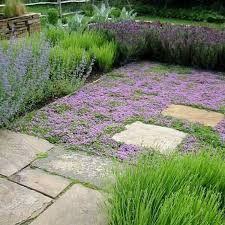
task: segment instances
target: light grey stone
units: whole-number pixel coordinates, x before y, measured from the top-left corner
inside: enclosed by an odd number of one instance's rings
[[[54,198],[64,190],[71,182],[71,181],[62,177],[50,174],[46,172],[39,169],[37,169],[27,168],[12,176],[11,179],[18,183],[36,190],[48,195]]]
[[[188,134],[170,128],[146,124],[138,121],[126,126],[126,130],[123,131],[114,135],[112,138],[118,142],[122,142],[128,144],[130,144],[142,147],[152,148],[156,150],[158,150],[162,153],[168,153],[176,149],[176,148],[182,141],[187,135]]]
[[[51,199],[41,194],[19,185],[2,178],[0,178],[0,225],[16,225],[21,223],[29,219],[31,219],[38,215],[45,207],[51,203]]]
[[[38,153],[45,152],[52,148],[54,146],[45,140],[35,137],[6,130],[0,130],[0,174],[1,174],[5,176],[9,176],[15,173],[23,168],[33,161]]]
[[[41,159],[36,161],[31,164],[34,166],[43,169],[56,174],[77,180],[80,182],[92,184],[96,186],[100,187],[105,184],[106,179],[110,179],[111,173],[112,168],[114,164],[112,160],[107,158],[94,155],[90,155],[84,152],[68,151],[65,150],[60,147],[56,147],[49,151],[47,158]]]
[[[165,116],[170,116],[179,119],[183,119],[194,123],[198,123],[208,126],[214,127],[225,118],[223,114],[221,113],[205,110],[192,107],[188,106],[180,105],[174,105],[172,104],[166,109],[161,113]]]
[[[84,186],[78,184],[73,186],[66,192],[52,205],[43,213],[39,217],[33,221],[30,225],[107,225],[106,214],[104,209],[104,196],[98,191],[84,187]]]

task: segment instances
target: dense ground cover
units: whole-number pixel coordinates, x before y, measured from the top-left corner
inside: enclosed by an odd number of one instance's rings
[[[180,147],[183,151],[189,151],[203,146],[224,149],[225,131],[225,121],[223,121],[214,129],[198,125],[194,125],[184,121],[180,121],[162,116],[160,112],[169,105],[173,103],[188,105],[224,112],[225,98],[225,81],[223,76],[212,72],[207,72],[178,67],[171,67],[155,65],[151,63],[142,63],[140,64],[130,64],[114,71],[102,77],[98,82],[85,86],[76,93],[58,100],[37,111],[28,114],[23,118],[14,123],[14,129],[46,138],[52,142],[67,143],[72,148],[85,150],[101,154],[117,156],[122,159],[137,153],[140,149],[134,146],[116,142],[111,139],[113,134],[124,129],[124,125],[133,121],[141,120],[147,123],[157,124],[182,130],[190,134]]]
[[[109,200],[109,224],[112,225],[154,225],[179,225],[196,224],[200,225],[211,224],[220,225],[225,224],[224,211],[224,199],[225,185],[224,181],[225,175],[224,171],[225,167],[224,160],[219,156],[214,156],[208,153],[198,155],[176,156],[165,157],[154,155],[154,154],[143,159],[134,167],[128,167],[122,174],[118,173],[116,181],[110,190],[111,196]]]

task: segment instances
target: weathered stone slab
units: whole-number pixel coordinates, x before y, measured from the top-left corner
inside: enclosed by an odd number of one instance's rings
[[[9,176],[15,173],[23,168],[33,161],[36,157],[36,153],[37,154],[41,152],[45,152],[53,147],[54,146],[45,140],[35,137],[23,134],[13,132],[6,130],[0,130],[0,174],[7,176]]]
[[[39,169],[26,168],[20,172],[12,176],[11,179],[15,181],[16,182],[31,188],[35,190],[37,190],[54,198],[64,190],[71,182],[71,181],[62,177],[50,174],[46,172]]]
[[[161,113],[165,116],[169,116],[174,117],[178,119],[182,119],[187,120],[194,123],[199,123],[208,126],[214,127],[220,122],[224,119],[224,115],[221,113],[195,108],[189,106],[179,105],[174,105],[172,104],[165,110]]]
[[[0,178],[0,225],[16,225],[21,223],[29,219],[31,219],[38,215],[46,206],[50,204],[51,199],[41,194],[19,185],[2,178]]]
[[[47,158],[42,159],[35,161],[32,165],[56,174],[71,178],[77,180],[81,182],[92,184],[96,186],[100,186],[104,185],[105,179],[106,177],[109,178],[113,163],[110,159],[103,157],[92,155],[88,155],[87,153],[83,152],[66,151],[58,147],[50,151]]]
[[[173,151],[182,141],[186,136],[188,134],[170,128],[152,125],[142,123],[138,121],[136,122],[126,126],[126,130],[114,135],[112,138],[118,142],[123,142],[127,144],[138,145],[136,146],[151,148],[158,150],[163,153],[165,153]]]
[[[105,213],[103,209],[104,203],[104,199],[103,195],[99,192],[95,190],[87,188],[81,185],[75,185],[64,194],[52,205],[43,213],[39,217],[33,221],[30,225],[107,225]]]

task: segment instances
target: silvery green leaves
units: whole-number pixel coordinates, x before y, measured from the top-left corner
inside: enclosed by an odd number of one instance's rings
[[[92,21],[99,22],[104,22],[108,21],[111,13],[114,8],[114,7],[107,6],[107,5],[103,3],[100,7],[98,7],[95,5],[93,5],[94,11],[94,16],[92,17]]]
[[[49,79],[50,68],[48,63],[49,59],[50,46],[48,42],[41,36],[38,41],[37,45],[32,45],[32,41],[28,41],[11,39],[8,44],[7,48],[1,45],[0,48],[0,65],[1,69],[0,72],[0,106],[0,126],[6,124],[9,120],[15,116],[28,110],[36,103],[38,96],[43,94],[44,87]]]

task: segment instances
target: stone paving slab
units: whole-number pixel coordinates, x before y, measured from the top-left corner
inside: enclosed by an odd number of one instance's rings
[[[16,225],[21,223],[28,219],[31,219],[38,215],[46,206],[50,204],[51,199],[41,194],[24,187],[12,182],[2,178],[0,178],[0,225]]]
[[[68,177],[79,181],[80,182],[88,183],[100,187],[104,184],[106,178],[110,179],[110,173],[113,165],[114,165],[112,160],[107,158],[88,154],[84,152],[68,151],[65,150],[60,147],[55,147],[48,153],[48,157],[43,159],[38,160],[31,164],[34,166],[62,176]]]
[[[23,168],[36,158],[36,154],[47,151],[53,147],[54,146],[45,140],[35,137],[6,130],[0,130],[0,174],[4,175],[5,176],[9,176],[15,173]]]
[[[46,172],[39,169],[37,169],[27,168],[23,170],[9,178],[16,182],[48,195],[54,198],[62,192],[67,186],[71,184],[71,181],[62,177],[50,174]]]
[[[52,205],[43,213],[39,217],[33,221],[30,225],[107,225],[105,213],[103,209],[104,205],[104,198],[102,194],[98,191],[84,187],[84,186],[78,184],[73,186],[66,192]]]
[[[182,141],[187,135],[188,134],[170,128],[146,124],[138,121],[126,126],[126,130],[123,131],[114,135],[112,138],[118,142],[123,142],[127,144],[130,144],[142,147],[152,148],[158,150],[162,153],[168,153],[174,150]]]
[[[224,115],[221,113],[210,111],[205,110],[192,107],[188,106],[180,105],[176,105],[172,104],[166,109],[161,113],[165,116],[169,116],[174,117],[178,119],[182,119],[187,120],[194,123],[199,123],[208,126],[215,127],[220,122],[224,119]]]

